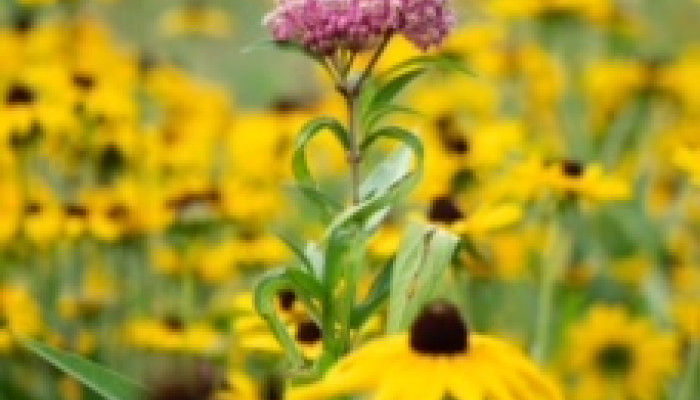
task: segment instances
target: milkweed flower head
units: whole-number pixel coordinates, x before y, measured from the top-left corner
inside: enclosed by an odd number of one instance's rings
[[[424,50],[442,43],[454,24],[454,15],[449,5],[449,0],[279,0],[275,9],[265,17],[264,23],[271,31],[275,41],[297,43],[313,53],[326,55],[331,54],[340,49],[359,51],[370,49],[377,45],[384,37],[395,33],[402,34],[413,43]]]

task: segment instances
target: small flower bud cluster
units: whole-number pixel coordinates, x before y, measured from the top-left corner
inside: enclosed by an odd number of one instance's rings
[[[358,51],[372,48],[388,34],[402,33],[410,40],[423,49],[439,45],[447,35],[454,19],[447,0],[281,0],[275,9],[266,17],[265,23],[271,31],[275,40],[298,43],[313,53],[327,55],[339,49]]]

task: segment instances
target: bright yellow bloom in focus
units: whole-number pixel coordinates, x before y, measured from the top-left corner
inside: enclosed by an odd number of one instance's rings
[[[496,338],[470,333],[455,307],[447,303],[437,302],[427,307],[414,324],[409,334],[399,334],[372,341],[347,356],[334,366],[320,382],[290,390],[288,400],[315,400],[334,398],[338,396],[371,393],[373,399],[414,400],[440,400],[448,396],[457,400],[479,400],[487,398],[501,400],[563,400],[559,390],[518,349]]]
[[[566,367],[569,374],[576,378],[576,384],[571,387],[571,400],[624,400],[632,398],[642,400],[657,399],[666,379],[676,372],[678,344],[673,336],[658,332],[649,321],[642,319],[632,319],[622,308],[614,306],[595,306],[586,319],[573,327],[570,333],[570,350],[566,357]]]

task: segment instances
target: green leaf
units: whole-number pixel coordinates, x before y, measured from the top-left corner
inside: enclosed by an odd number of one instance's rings
[[[331,335],[326,343],[334,348],[325,349],[334,354],[341,355],[349,351],[351,338],[351,321],[356,303],[357,287],[366,264],[366,252],[368,237],[362,230],[355,226],[349,226],[335,230],[329,238],[326,253],[324,285],[327,289],[327,300],[323,321],[323,330]]]
[[[460,58],[447,54],[443,54],[441,55],[429,55],[414,57],[396,65],[384,72],[380,77],[380,79],[384,80],[401,73],[407,70],[419,68],[436,68],[441,70],[459,72],[471,76],[477,76],[474,72],[468,68],[464,62]]]
[[[369,110],[365,118],[364,127],[364,131],[373,131],[377,125],[385,118],[391,115],[400,114],[421,117],[422,115],[416,110],[412,109],[412,108],[394,104],[388,104],[378,108]]]
[[[284,242],[287,246],[296,256],[301,262],[303,267],[308,271],[315,274],[315,269],[312,260],[308,256],[304,248],[302,248],[303,244],[297,242],[295,238],[291,234],[286,232],[279,231],[275,232],[278,238]]]
[[[389,311],[387,325],[388,332],[393,333],[400,331],[401,326],[410,293],[410,286],[417,274],[419,268],[425,263],[426,243],[430,230],[428,226],[421,224],[411,224],[405,234],[398,252],[394,261],[389,302]]]
[[[425,224],[417,224],[410,227],[404,243],[398,253],[393,269],[393,274],[391,288],[388,327],[390,333],[400,332],[408,328],[426,302],[434,298],[445,272],[451,263],[459,242],[459,238],[447,231]]]
[[[427,71],[423,68],[419,68],[405,73],[392,79],[376,91],[370,102],[366,111],[370,112],[391,103],[408,85],[421,75]]]
[[[19,340],[22,346],[31,352],[82,383],[104,398],[110,400],[132,400],[145,398],[146,391],[135,382],[111,370],[76,355],[67,353],[44,344],[38,341],[24,337]]]
[[[306,148],[311,141],[320,133],[329,130],[334,134],[340,143],[346,150],[350,148],[350,138],[348,133],[344,126],[338,120],[328,117],[321,117],[310,122],[303,127],[298,136],[295,146],[293,157],[293,172],[299,184],[303,186],[316,187],[316,183],[313,178],[309,168],[306,156]]]
[[[341,204],[331,197],[316,187],[312,187],[299,184],[296,188],[305,198],[316,206],[321,215],[320,217],[325,221],[329,221],[343,208]]]
[[[294,288],[289,278],[286,274],[286,270],[277,270],[267,274],[257,283],[254,295],[255,306],[258,312],[267,322],[275,337],[285,349],[294,368],[298,368],[304,365],[304,357],[300,349],[276,311],[275,307],[277,295],[280,291]]]
[[[364,302],[356,307],[351,318],[351,326],[356,329],[360,328],[386,301],[390,295],[392,277],[393,273],[394,259],[391,259],[384,267],[373,283],[368,296]]]
[[[368,176],[361,186],[360,191],[362,199],[368,199],[374,196],[383,194],[410,175],[412,184],[417,184],[423,175],[424,149],[421,140],[415,135],[409,131],[398,127],[385,127],[369,135],[361,145],[363,151],[365,151],[380,139],[386,138],[400,141],[407,146],[395,153],[377,167]],[[415,159],[415,170],[412,171]]]
[[[347,150],[350,148],[350,138],[348,133],[343,124],[334,118],[326,117],[322,117],[312,121],[303,127],[298,136],[295,145],[292,164],[294,174],[302,193],[312,202],[320,205],[323,211],[327,214],[333,215],[340,211],[340,206],[336,202],[320,191],[311,173],[306,156],[306,149],[310,142],[319,134],[328,130],[334,134],[343,147]]]

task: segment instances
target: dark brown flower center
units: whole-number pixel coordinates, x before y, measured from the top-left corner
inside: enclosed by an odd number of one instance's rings
[[[30,32],[35,26],[35,22],[31,15],[27,13],[21,13],[13,20],[12,24],[14,31],[20,34],[25,34]]]
[[[323,334],[321,329],[316,322],[309,320],[300,323],[297,328],[296,337],[297,341],[303,344],[313,344],[319,341],[323,338]]]
[[[296,294],[291,290],[283,290],[278,293],[278,298],[279,304],[282,310],[286,311],[290,311],[293,307],[296,301]]]
[[[73,82],[76,87],[86,92],[94,88],[97,82],[94,76],[88,74],[80,73],[76,73],[73,77]]]
[[[23,106],[30,105],[34,103],[36,99],[36,93],[28,86],[21,84],[13,84],[10,88],[6,95],[5,101],[7,105],[14,106]]]
[[[596,361],[599,368],[606,374],[612,376],[619,376],[626,375],[634,364],[634,354],[631,348],[627,345],[614,343],[605,347],[598,353]]]
[[[264,380],[263,384],[260,388],[260,400],[282,400],[284,397],[284,382],[279,376],[273,375]]]
[[[129,209],[125,205],[117,204],[109,208],[107,212],[107,217],[112,220],[117,221],[126,220],[129,216]]]
[[[425,307],[413,324],[410,333],[410,344],[412,349],[419,353],[433,355],[453,355],[463,353],[469,350],[469,330],[458,309],[452,304],[445,301],[437,301]]]
[[[450,224],[462,219],[464,215],[451,198],[447,196],[442,196],[434,199],[432,202],[428,212],[428,219],[433,222],[444,223]]]
[[[31,201],[25,205],[25,213],[28,215],[37,215],[41,213],[43,209],[41,203],[35,201]]]
[[[77,204],[69,204],[64,207],[64,211],[67,216],[72,217],[81,218],[85,218],[89,215],[89,210],[84,206]]]
[[[564,160],[561,165],[562,171],[564,175],[569,177],[576,178],[583,176],[585,169],[584,165],[578,161],[572,160]]]
[[[471,149],[471,144],[458,127],[454,117],[450,115],[443,115],[435,120],[434,124],[439,136],[441,143],[447,152],[455,154],[462,155],[469,153]]]
[[[179,316],[175,315],[168,315],[163,319],[163,323],[166,328],[167,329],[172,332],[182,332],[185,328],[185,324],[183,320]]]

